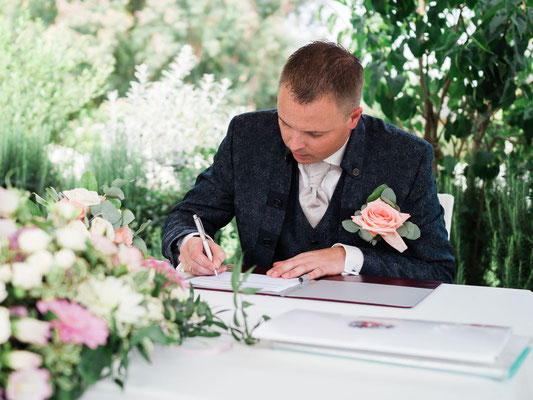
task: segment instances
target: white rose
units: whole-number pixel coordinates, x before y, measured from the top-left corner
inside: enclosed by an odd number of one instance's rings
[[[0,303],[1,303],[6,299],[8,294],[6,289],[5,284],[3,281],[0,281]]]
[[[13,264],[13,270],[12,283],[14,286],[18,286],[24,289],[29,289],[41,286],[42,282],[42,274],[39,268],[29,264],[20,262]]]
[[[92,221],[90,230],[91,234],[99,236],[104,236],[111,240],[114,240],[115,234],[114,228],[110,222],[100,217],[95,217]]]
[[[0,344],[5,343],[9,338],[11,334],[11,327],[10,320],[9,311],[8,309],[4,307],[0,307]]]
[[[157,322],[164,320],[163,311],[163,304],[160,299],[150,296],[148,296],[146,303],[147,314],[147,318],[150,320],[155,321],[159,321]]]
[[[41,250],[45,250],[49,243],[51,239],[49,235],[44,231],[38,228],[32,228],[26,230],[22,232],[18,238],[18,243],[21,250],[27,253],[32,253]]]
[[[85,223],[80,220],[73,220],[75,221],[70,221],[65,227],[73,229],[83,234],[86,238],[90,238],[90,234],[85,224]]]
[[[21,318],[16,320],[13,325],[13,335],[21,342],[43,346],[47,344],[50,337],[50,323],[31,318]]]
[[[8,219],[0,218],[0,237],[5,236],[10,236],[16,232],[17,228],[14,221],[10,219]]]
[[[3,282],[8,282],[11,280],[12,276],[11,266],[7,264],[3,264],[5,265],[0,265],[0,281]]]
[[[55,253],[54,257],[54,261],[56,265],[64,269],[68,269],[69,268],[73,265],[76,260],[76,256],[75,254],[71,249],[65,248],[66,249],[62,249]]]
[[[33,352],[25,351],[17,350],[19,351],[12,351],[8,354],[7,359],[7,364],[11,369],[16,370],[23,368],[37,368],[41,366],[43,361],[41,356]]]
[[[97,192],[88,190],[84,188],[78,188],[70,190],[63,191],[63,193],[70,201],[74,201],[79,203],[86,207],[100,204],[101,200]]]
[[[8,217],[14,213],[17,210],[19,201],[19,196],[14,192],[8,190],[0,186],[0,217]]]
[[[78,229],[74,227],[72,227],[70,223],[67,227],[57,230],[56,234],[57,240],[60,246],[64,248],[75,250],[86,250],[86,245],[87,235]],[[71,222],[76,222],[75,220]],[[81,223],[83,225],[80,221],[76,221]]]
[[[76,218],[80,215],[80,209],[76,207],[69,202],[63,201],[65,202],[59,202],[55,204],[56,210],[58,214],[59,215],[65,219],[70,220]]]
[[[42,275],[46,275],[48,272],[54,260],[52,254],[45,250],[41,250],[34,253],[25,260],[26,263],[31,265],[40,269]]]

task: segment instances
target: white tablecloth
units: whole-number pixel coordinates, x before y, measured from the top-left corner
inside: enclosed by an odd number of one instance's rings
[[[100,382],[84,395],[83,400],[132,399],[340,399],[444,399],[448,400],[473,399],[490,400],[533,399],[533,354],[529,355],[515,376],[511,380],[495,381],[486,378],[337,358],[272,350],[264,344],[250,346],[234,343],[232,349],[215,355],[200,355],[186,352],[186,347],[156,348],[152,356],[152,365],[148,364],[137,354],[132,359],[129,377],[124,392],[110,381]],[[346,313],[358,315],[408,318],[511,326],[515,334],[533,336],[533,295],[532,291],[443,284],[413,309],[404,309],[263,296],[248,296],[248,300],[255,304],[250,309],[250,319],[254,321],[263,313],[273,317],[285,311],[295,308]],[[232,294],[205,290],[196,290],[213,307],[232,308]],[[220,339],[210,339],[214,347],[227,343],[229,339],[224,337]]]

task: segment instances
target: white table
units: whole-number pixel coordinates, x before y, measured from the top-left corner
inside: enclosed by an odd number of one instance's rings
[[[444,399],[448,400],[477,399],[490,400],[533,399],[533,354],[529,355],[515,376],[510,380],[496,381],[485,378],[336,358],[272,350],[264,344],[249,347],[235,342],[231,350],[215,355],[196,355],[188,353],[178,347],[168,348],[156,348],[152,356],[152,366],[136,355],[132,358],[129,376],[124,393],[112,382],[102,381],[85,394],[83,400],[132,399],[247,399],[257,400],[306,399]],[[413,309],[406,309],[283,298],[257,295],[247,297],[254,305],[248,310],[253,321],[264,313],[273,317],[285,311],[295,308],[346,313],[357,315],[393,317],[513,326],[514,334],[533,336],[533,291],[443,284]],[[232,308],[232,293],[198,290],[199,295],[213,306]]]

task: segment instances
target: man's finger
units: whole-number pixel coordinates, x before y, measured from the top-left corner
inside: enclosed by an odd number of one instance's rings
[[[221,266],[222,262],[225,260],[226,256],[225,252],[224,252],[220,246],[215,243],[210,241],[209,243],[213,256],[213,263],[217,269]]]

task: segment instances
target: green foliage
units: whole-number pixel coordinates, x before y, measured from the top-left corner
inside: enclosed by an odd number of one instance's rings
[[[110,86],[124,96],[133,77],[136,65],[147,64],[153,73],[152,78],[158,79],[183,45],[190,44],[200,61],[192,76],[192,81],[197,82],[205,73],[214,74],[216,79],[229,78],[234,84],[235,91],[232,100],[237,104],[267,108],[276,107],[277,81],[282,65],[289,53],[291,41],[283,26],[283,18],[299,4],[301,0],[250,1],[234,0],[144,0],[117,0],[107,3],[104,8],[99,2],[89,2],[81,0],[69,0],[70,6],[62,5],[62,12],[58,13],[53,22],[63,24],[89,37],[95,51],[113,56],[115,68],[109,79]]]
[[[487,267],[482,260],[493,240],[484,229],[489,195],[499,192],[495,180],[505,160],[504,145],[512,146],[521,154],[530,147],[533,136],[533,94],[531,88],[533,42],[531,41],[533,8],[529,3],[516,0],[445,1],[425,2],[412,1],[394,2],[364,0],[356,4],[340,1],[351,6],[352,28],[341,33],[339,37],[350,42],[350,48],[365,61],[365,85],[363,95],[368,105],[379,104],[387,120],[426,139],[435,149],[434,168],[441,190],[449,190],[456,198],[458,224],[452,225],[452,237],[457,255],[458,281],[482,285]],[[450,185],[454,168],[459,160],[467,163],[465,189]],[[531,260],[522,253],[524,263]]]
[[[83,50],[85,41],[81,40],[74,46],[70,45],[76,39],[61,30],[48,31],[38,22],[31,22],[24,13],[15,19],[0,14],[0,106],[0,176],[4,177],[12,170],[11,183],[15,186],[41,192],[46,185],[53,183],[52,165],[48,159],[48,144],[59,139],[69,120],[77,113],[84,109],[91,100],[101,94],[105,88],[104,83],[111,69],[110,60],[101,59],[97,67],[91,60],[91,56]]]

